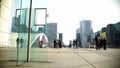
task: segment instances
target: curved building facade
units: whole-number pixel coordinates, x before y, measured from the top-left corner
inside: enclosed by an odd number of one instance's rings
[[[91,25],[91,21],[89,20],[82,20],[84,21],[80,21],[80,31],[81,43],[82,47],[87,48],[89,47],[91,40],[92,29]]]

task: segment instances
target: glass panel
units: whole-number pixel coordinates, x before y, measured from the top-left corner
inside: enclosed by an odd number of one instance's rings
[[[19,65],[24,64],[27,60],[27,52],[28,36],[28,30],[29,16],[30,18],[29,14],[30,4],[30,0],[13,0],[12,17],[13,15],[12,24],[12,31],[17,33],[14,35],[18,35],[14,37],[17,37],[15,38],[17,47],[17,65]],[[45,2],[46,4],[47,0],[33,0],[32,12],[31,16],[32,14],[31,19],[31,26],[30,41],[30,55],[29,59],[30,57],[29,61],[46,61],[47,59],[47,44],[43,44],[45,45],[44,48],[39,48],[39,43],[42,37],[42,35],[45,35],[46,38],[47,32],[47,26],[45,25],[46,19],[46,11],[47,13],[46,9],[44,11],[43,9],[44,13],[43,11],[41,15],[41,12],[40,14],[38,13],[36,14],[40,15],[40,19],[44,21],[44,26],[41,27],[43,27],[43,31],[42,33],[38,32],[38,28],[42,26],[35,26],[35,14],[36,16],[35,11],[36,13],[35,9],[38,8],[46,8],[46,6]],[[41,50],[38,52],[34,50],[36,50]],[[35,57],[38,56],[39,53],[39,57]],[[39,22],[41,21],[36,21]],[[38,15],[37,17],[39,17]],[[15,59],[16,61],[16,58]]]
[[[17,20],[16,20],[18,28],[18,36],[19,42],[18,40],[19,44],[19,45],[17,49],[17,65],[20,65],[25,63],[27,59],[27,51],[28,37],[28,28],[29,16],[29,12],[30,0],[22,0],[21,3],[20,7],[21,5],[21,7],[16,9],[16,14]]]
[[[39,8],[35,9],[35,25],[45,25],[46,21],[46,8]]]
[[[30,52],[30,61],[47,61],[48,54],[47,51],[47,44],[43,44],[41,49],[40,45],[41,44],[39,44],[42,39],[42,37],[44,34],[46,38],[47,33],[46,35],[47,32],[45,31],[47,30],[46,25],[46,20],[47,8],[46,10],[47,6],[47,0],[33,0],[32,11],[32,18],[31,27],[33,32],[31,32],[31,43],[30,47],[31,45]],[[38,30],[42,30],[43,31],[40,31]],[[42,29],[41,28],[42,26]]]

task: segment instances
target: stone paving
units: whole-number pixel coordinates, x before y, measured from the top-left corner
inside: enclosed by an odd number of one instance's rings
[[[16,53],[17,49],[15,48],[0,48],[0,68],[120,68],[120,49],[109,48],[106,50],[101,50],[103,49],[96,51],[98,50],[87,48],[82,48],[76,49],[64,48],[58,49],[60,48],[53,49],[55,48],[48,48],[44,49],[46,48],[40,49],[42,48],[37,48],[33,49],[36,50],[33,52],[35,52],[33,56],[33,59],[28,62],[25,63],[19,66],[16,66],[16,59],[17,51]],[[43,55],[45,56],[40,56]]]

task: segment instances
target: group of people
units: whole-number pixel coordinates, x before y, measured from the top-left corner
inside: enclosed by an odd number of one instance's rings
[[[72,44],[73,45],[73,49],[76,49],[74,48],[78,49],[78,41],[79,40],[75,39],[74,38],[73,43],[70,39],[69,48],[72,48]]]
[[[62,41],[60,40],[55,39],[53,42],[54,44],[54,48],[62,48]]]
[[[106,50],[106,39],[99,36],[97,36],[95,37],[96,45],[96,50],[99,50],[103,47],[104,50]]]

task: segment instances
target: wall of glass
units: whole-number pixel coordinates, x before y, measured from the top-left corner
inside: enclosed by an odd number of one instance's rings
[[[31,24],[32,31],[31,34],[31,42],[30,40],[31,45],[29,46],[31,46],[30,51],[30,61],[47,61],[48,54],[47,51],[47,47],[46,49],[47,44],[46,43],[44,47],[44,44],[41,49],[40,46],[40,42],[42,37],[41,33],[45,34],[47,36],[46,32],[47,33],[46,19],[47,17],[46,18],[47,10],[47,0],[33,0],[32,5],[32,16],[31,21],[32,19]],[[42,27],[43,31],[44,32],[40,32],[39,29],[40,28]]]
[[[28,43],[28,29],[29,19],[30,15],[29,17],[30,9],[30,0],[13,0],[12,11],[12,28],[11,32],[12,32],[16,33],[17,37],[16,39],[17,53],[17,65],[21,65],[25,63],[27,60],[28,57],[29,59],[29,61],[46,61],[47,59],[47,44],[41,48],[40,48],[39,44],[41,36],[42,38],[41,32],[38,31],[38,28],[42,26],[44,30],[43,34],[47,35],[47,31],[46,20],[47,8],[46,4],[47,0],[32,0],[32,7],[31,18],[30,33],[30,42],[29,53],[28,51],[28,47],[27,49]],[[39,49],[39,53],[38,51]],[[37,56],[39,57],[36,57]]]

